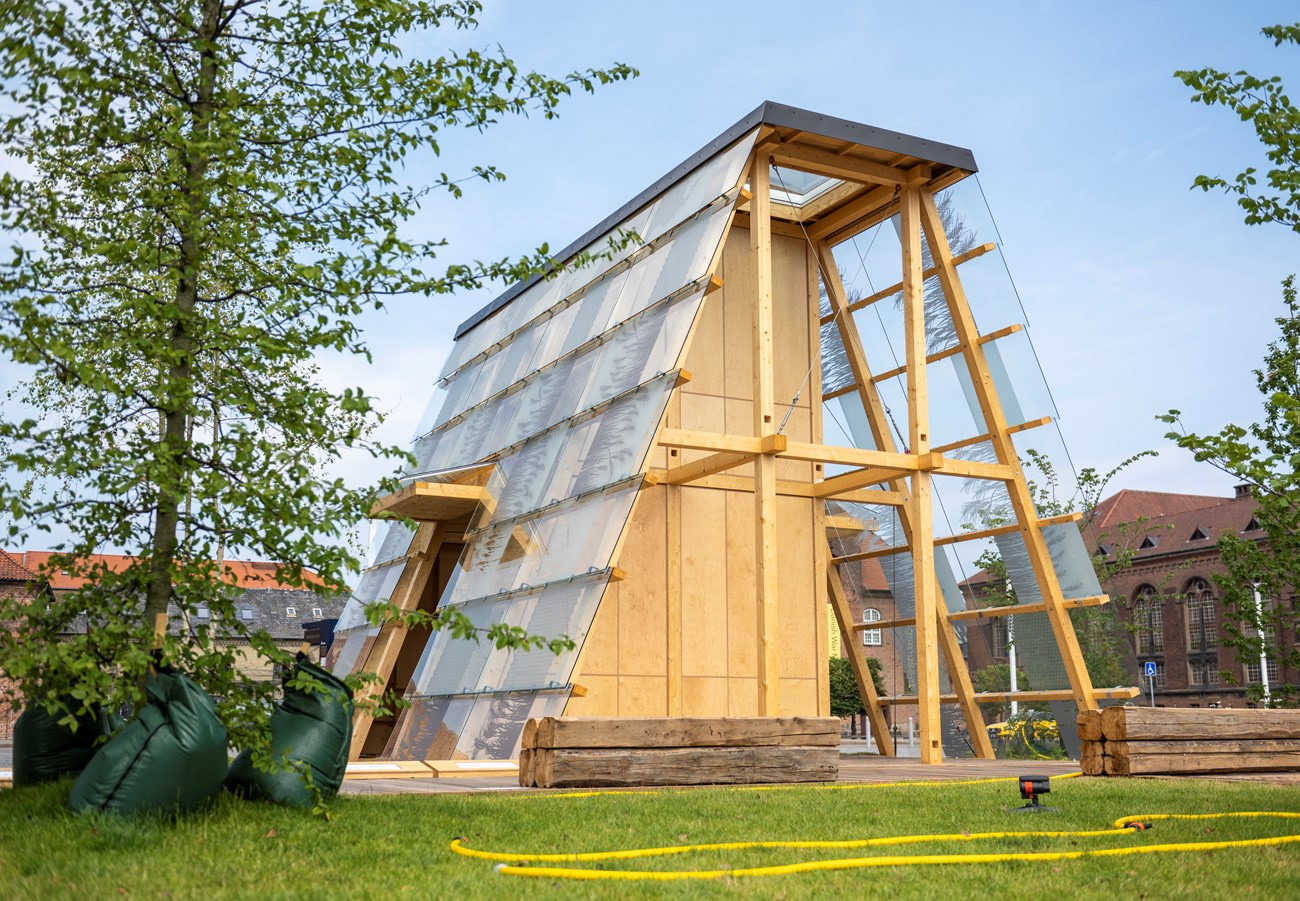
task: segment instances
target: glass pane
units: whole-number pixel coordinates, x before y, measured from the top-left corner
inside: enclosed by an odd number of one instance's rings
[[[405,555],[408,551],[415,534],[415,530],[396,520],[385,524],[385,534],[371,566],[378,566]]]
[[[547,586],[535,595],[516,598],[507,621],[525,629],[529,634],[555,638],[567,635],[575,640],[575,647],[558,655],[546,648],[525,651],[516,649],[496,651],[481,682],[495,685],[497,690],[560,688],[568,683],[581,645],[578,639],[588,633],[608,580],[603,577],[593,581],[583,581]]]
[[[718,197],[733,189],[740,180],[757,132],[753,132],[734,144],[724,152],[705,163],[664,193],[643,233],[644,244],[650,242]]]
[[[580,408],[587,409],[643,383],[656,374],[672,370],[680,355],[685,339],[698,311],[703,294],[699,292],[669,304],[662,304],[624,323],[608,334],[598,350],[599,362]]]
[[[334,660],[330,670],[342,679],[357,670],[365,662],[370,647],[380,631],[379,627],[371,627],[367,625],[340,631],[336,629],[330,653]]]

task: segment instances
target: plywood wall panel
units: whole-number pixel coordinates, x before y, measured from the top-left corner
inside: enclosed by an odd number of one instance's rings
[[[634,508],[619,563],[627,576],[616,584],[618,591],[618,640],[619,658],[618,671],[621,675],[664,676],[667,663],[667,637],[665,519],[665,490],[650,490],[642,493]]]
[[[725,524],[726,492],[686,487],[682,490],[681,521],[682,672],[684,676],[727,676],[727,637],[725,629],[727,600],[725,580],[727,555],[727,530]]]

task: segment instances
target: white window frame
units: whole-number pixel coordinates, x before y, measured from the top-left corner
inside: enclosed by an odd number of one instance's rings
[[[863,645],[869,647],[879,647],[883,645],[883,629],[868,629],[863,631]],[[869,606],[863,610],[862,623],[880,622],[882,618],[880,610]]]

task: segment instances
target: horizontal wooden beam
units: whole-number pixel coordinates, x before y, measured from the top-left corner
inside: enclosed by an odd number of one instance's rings
[[[932,448],[933,451],[945,453],[992,440],[992,436],[986,433]],[[1050,424],[1053,417],[1042,417],[1008,427],[1008,433],[1013,434]]]
[[[816,242],[825,241],[833,246],[840,244],[873,227],[888,218],[899,213],[898,195],[893,188],[882,186],[872,189],[868,194],[827,215],[809,228],[809,236]],[[928,186],[931,192],[935,193],[971,175],[970,171],[954,168],[941,175],[932,177]]]
[[[391,517],[402,517],[423,522],[434,522],[452,520],[467,516],[483,501],[486,491],[484,486],[416,481],[398,491],[378,499],[372,504],[369,514],[370,518]]]
[[[1031,690],[1012,692],[975,692],[974,699],[979,703],[1004,703],[1012,700],[1023,701],[1067,701],[1075,699],[1072,689],[1060,690]],[[1141,688],[1129,686],[1106,689],[1093,689],[1091,695],[1094,700],[1123,699],[1135,697],[1141,693]],[[914,695],[880,697],[880,703],[884,705],[917,705],[917,697]],[[942,694],[940,698],[941,703],[955,703],[959,700],[957,694]]]
[[[888,469],[903,474],[937,468],[940,461],[929,455],[918,455],[792,441],[788,443],[787,449],[779,454],[782,458],[806,461]]]
[[[1046,612],[1046,606],[1041,602],[1024,604],[999,606],[958,611],[947,614],[949,620],[958,622],[988,619],[1003,616]],[[869,624],[856,624],[853,631],[865,631],[871,629],[901,628],[915,625],[915,617],[876,621]],[[1063,603],[1064,608],[1074,608],[1099,606],[1109,603],[1109,595],[1099,595],[1073,599],[1066,599]]]
[[[1016,478],[1020,471],[1018,466],[982,462],[943,457],[940,465],[934,468],[935,475],[943,475],[958,476],[977,479],[1006,481]]]
[[[1019,323],[1009,326],[981,336],[977,342],[982,345],[1021,331],[1022,327]],[[958,344],[951,347],[927,356],[926,360],[927,364],[938,362],[944,359],[964,353],[966,349],[965,344]],[[874,383],[880,383],[903,374],[907,371],[907,364],[871,377]],[[832,399],[857,388],[856,384],[844,388],[837,389],[824,395],[824,399]]]
[[[771,143],[757,147],[758,154],[767,153],[774,165],[860,183],[899,186],[908,184],[916,177],[911,171],[859,158],[849,157],[810,147],[793,144]],[[925,166],[924,177],[929,178],[929,169]]]
[[[847,307],[848,312],[854,312],[877,302],[899,294],[904,287],[901,281],[886,288],[852,302]],[[953,262],[955,266],[977,258],[995,249],[997,245],[993,243],[985,243],[954,257]],[[924,270],[922,275],[923,279],[927,279],[937,274],[937,270],[933,267]],[[820,322],[824,325],[832,322],[837,314],[831,313],[821,318]]]
[[[837,475],[815,484],[814,489],[814,497],[833,497],[898,478],[900,471],[892,467],[884,468],[871,466]],[[917,456],[918,465],[914,471],[942,471],[946,461],[941,456],[929,453]]]
[[[722,490],[752,493],[754,489],[753,479],[749,477],[719,474],[702,477],[680,486],[685,488]],[[814,498],[814,483],[785,480],[777,480],[777,495]],[[650,470],[651,474],[658,476],[668,472],[667,470]]]
[[[651,470],[660,484],[675,485],[691,482],[751,462],[757,454],[741,452],[719,452],[697,460],[667,470]]]
[[[658,444],[665,447],[718,452],[736,452],[756,455],[763,452],[761,439],[754,436],[666,428],[661,431]]]
[[[1022,531],[1022,526],[1016,522],[1007,525],[960,533],[956,535],[938,538],[933,541],[935,546],[942,546],[970,540],[982,539]],[[887,556],[907,551],[907,545],[896,546],[855,553],[833,558],[831,562],[837,564]],[[1078,521],[1083,517],[1083,513],[1075,512],[1036,520],[1039,526]]]
[[[846,515],[828,515],[824,517],[825,530],[828,538],[833,539],[850,538],[858,536],[868,527],[868,523],[857,517]]]

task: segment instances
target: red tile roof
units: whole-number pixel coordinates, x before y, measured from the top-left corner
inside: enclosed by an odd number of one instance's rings
[[[1143,516],[1148,517],[1161,516],[1218,505],[1232,499],[1219,496],[1209,496],[1124,489],[1098,503],[1093,515],[1093,526],[1098,529],[1110,528],[1120,523],[1132,522]]]
[[[1213,548],[1224,533],[1232,533],[1244,538],[1263,538],[1263,531],[1246,532],[1246,528],[1254,517],[1258,502],[1246,495],[1238,498],[1216,498],[1216,504],[1159,515],[1138,512],[1148,517],[1141,530],[1142,538],[1135,538],[1140,542],[1148,541],[1155,546],[1136,549],[1136,559],[1180,552],[1192,552]],[[1113,544],[1103,538],[1103,544]]]
[[[16,559],[5,551],[0,550],[0,581],[7,581],[30,582],[39,580],[36,574],[27,569]]]
[[[223,565],[234,587],[246,589],[292,588],[275,579],[276,564],[271,562],[227,560]],[[48,551],[24,551],[19,554],[25,572],[24,581],[33,578],[33,573],[42,571],[53,553]],[[53,590],[69,590],[82,587],[86,580],[59,570],[52,570],[44,574]],[[91,555],[87,560],[94,564],[101,564],[112,572],[123,572],[135,558],[127,555]],[[323,585],[323,580],[313,571],[304,571],[304,579],[308,584]],[[5,554],[12,561],[12,556]]]

